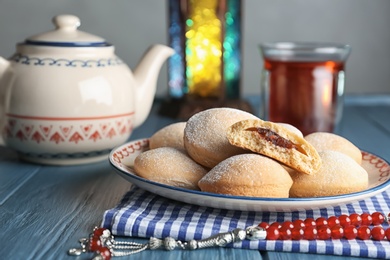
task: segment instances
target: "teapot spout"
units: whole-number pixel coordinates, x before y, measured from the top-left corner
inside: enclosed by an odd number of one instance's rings
[[[134,127],[141,125],[147,117],[151,109],[155,96],[157,84],[157,79],[162,65],[166,60],[169,57],[174,53],[173,49],[167,46],[163,45],[152,45],[145,53],[142,59],[133,72],[136,84],[136,90],[135,92],[136,98],[135,102],[136,106],[136,113]]]
[[[10,61],[7,60],[0,56],[0,79],[2,78],[4,74],[8,67],[9,68],[10,66]]]

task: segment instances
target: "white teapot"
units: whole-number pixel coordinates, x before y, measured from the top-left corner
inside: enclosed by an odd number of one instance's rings
[[[35,163],[63,165],[89,163],[105,159],[112,148],[125,142],[130,136],[134,128],[142,124],[149,114],[155,95],[157,80],[161,66],[174,51],[169,47],[162,45],[154,45],[145,54],[133,73],[124,62],[115,55],[114,46],[99,37],[77,30],[80,23],[79,17],[71,15],[60,15],[53,18],[56,29],[52,31],[27,38],[23,43],[17,44],[15,53],[9,60],[0,57],[0,131],[5,146],[17,151],[21,158]]]

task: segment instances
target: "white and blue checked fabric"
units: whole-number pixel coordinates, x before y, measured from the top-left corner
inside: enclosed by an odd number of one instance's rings
[[[310,217],[314,218],[336,216],[343,214],[360,213],[367,212],[371,213],[378,211],[388,215],[390,211],[390,190],[385,191],[373,197],[358,202],[316,210],[311,210],[291,212],[251,212],[228,210],[197,206],[168,199],[143,190],[134,186],[122,199],[120,203],[114,208],[106,211],[103,218],[102,226],[111,229],[113,235],[149,238],[150,237],[164,238],[170,236],[178,240],[187,241],[193,239],[202,239],[218,233],[230,231],[235,228],[244,228],[255,225],[263,221],[270,223],[277,221],[282,222],[286,220],[304,219]],[[344,239],[336,240],[316,240],[310,241],[306,240],[294,241],[290,240],[282,241],[244,241],[230,245],[236,248],[276,251],[299,252],[380,258],[390,259],[390,241],[357,240],[348,240]],[[386,222],[384,229],[389,226]]]

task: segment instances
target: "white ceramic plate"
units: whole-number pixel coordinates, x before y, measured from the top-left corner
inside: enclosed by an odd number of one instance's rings
[[[196,191],[173,187],[147,180],[136,175],[132,167],[135,158],[143,151],[148,150],[148,139],[142,139],[130,142],[113,149],[109,157],[110,163],[120,175],[130,182],[139,187],[150,192],[172,199],[196,205],[235,210],[254,211],[292,211],[308,209],[315,209],[343,204],[365,199],[373,196],[383,191],[389,187],[390,183],[390,166],[386,161],[373,154],[363,151],[363,160],[362,165],[367,171],[369,175],[369,188],[363,191],[344,195],[313,198],[267,198],[255,197],[233,196]]]

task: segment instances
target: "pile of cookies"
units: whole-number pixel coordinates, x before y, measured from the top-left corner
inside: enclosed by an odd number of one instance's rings
[[[150,180],[172,186],[214,193],[239,196],[284,198],[293,197],[314,197],[338,195],[361,191],[367,189],[368,183],[368,175],[365,169],[361,166],[362,158],[361,151],[352,143],[346,139],[335,134],[322,132],[313,133],[304,137],[300,131],[291,125],[264,121],[249,113],[234,108],[213,108],[197,113],[185,122],[175,123],[167,126],[156,132],[149,140],[149,150],[138,155],[134,162],[134,169],[137,175]]]

